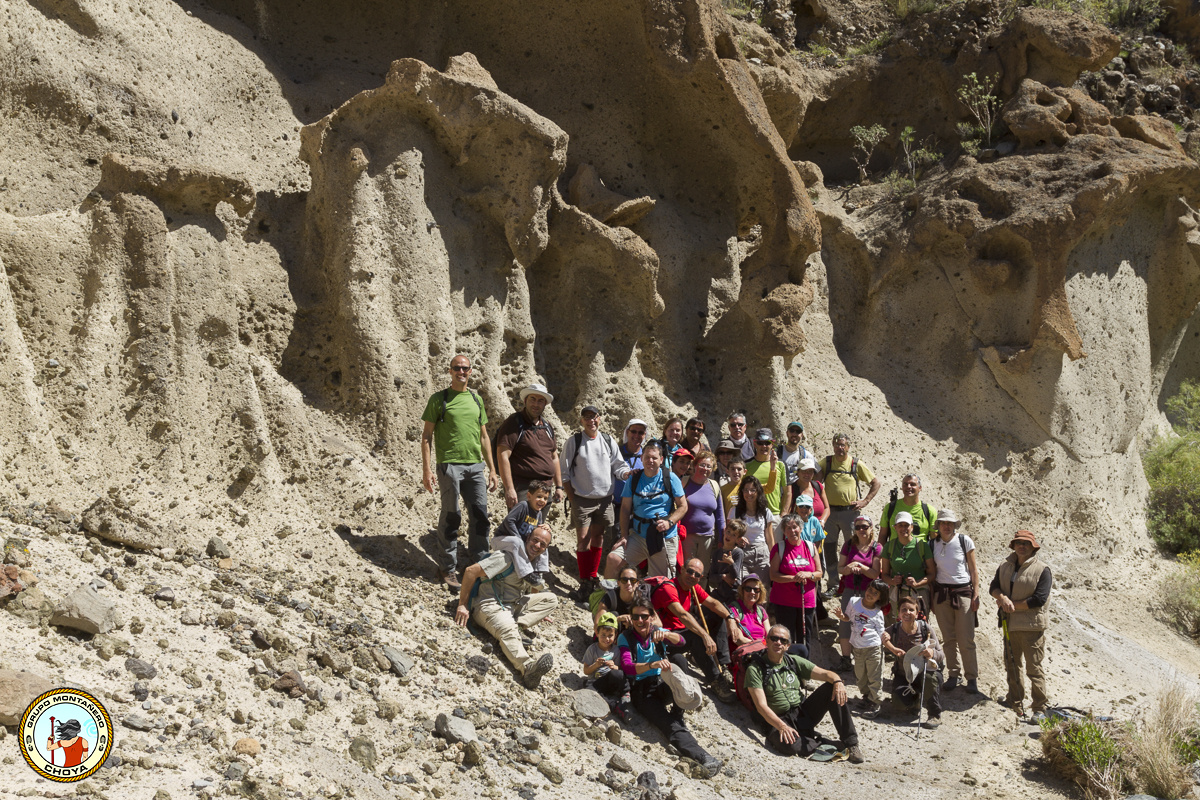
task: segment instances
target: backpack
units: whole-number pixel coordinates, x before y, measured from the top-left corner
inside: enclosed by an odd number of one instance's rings
[[[790,473],[785,463],[785,456],[787,452],[784,444],[780,444],[776,446],[776,452],[779,463],[785,465],[785,476],[788,484],[794,483],[796,476]],[[807,449],[802,443],[799,447],[799,460],[802,461],[803,459],[813,457],[812,452]]]
[[[588,602],[590,612],[594,620],[599,608],[599,604],[608,597],[608,606],[610,610],[615,610],[618,599],[616,595],[617,587],[617,582],[610,579],[600,579],[597,589],[589,595]]]
[[[444,421],[447,410],[447,405],[451,389],[447,388],[441,394],[441,411],[435,423],[440,424]],[[468,388],[467,391],[475,402],[479,411],[479,425],[483,426],[483,405],[479,396],[472,390]]]
[[[677,496],[673,491],[673,483],[670,479],[672,473],[665,468],[660,467],[660,471],[663,475],[663,491],[654,494],[646,497],[643,499],[651,499],[665,493],[673,503]],[[632,470],[628,480],[632,483],[631,495],[637,495],[639,483],[640,483],[644,473],[643,469]]]
[[[824,464],[824,468],[822,472],[822,476],[827,482],[829,474],[847,474],[854,478],[856,487],[856,495],[861,500],[861,487],[857,477],[857,457],[852,457],[850,468],[849,470],[832,470],[832,463],[833,455],[825,456]]]
[[[526,425],[523,411],[514,412],[517,417],[519,430],[517,439],[513,443],[512,449],[514,451],[527,431],[531,430],[544,429],[553,442],[557,439],[553,426],[543,416],[535,425]],[[493,463],[498,465],[498,436],[491,436],[491,442]]]

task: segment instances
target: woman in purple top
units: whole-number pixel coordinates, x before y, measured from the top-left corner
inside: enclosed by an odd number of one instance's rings
[[[654,610],[647,594],[640,594],[630,611],[633,627],[622,633],[618,640],[619,661],[622,671],[633,679],[630,693],[633,706],[649,722],[661,731],[680,754],[694,760],[700,764],[706,777],[710,778],[718,773],[723,762],[705,751],[687,728],[683,710],[674,704],[671,689],[660,677],[662,670],[677,669],[663,654],[664,643],[682,644],[682,635],[652,626],[651,620]]]
[[[692,468],[691,476],[684,486],[684,494],[688,503],[688,511],[680,521],[688,533],[684,543],[684,564],[696,557],[706,564],[711,562],[713,552],[724,531],[725,523],[723,504],[719,488],[711,476],[716,465],[715,455],[710,451],[705,450],[696,455]]]
[[[838,570],[841,577],[838,590],[844,615],[848,604],[855,595],[861,597],[867,588],[880,574],[882,546],[876,543],[873,522],[868,516],[860,515],[853,523],[854,532],[852,538],[844,544],[840,552]],[[850,622],[839,622],[838,636],[841,655],[838,671],[849,671],[853,669],[850,653]]]

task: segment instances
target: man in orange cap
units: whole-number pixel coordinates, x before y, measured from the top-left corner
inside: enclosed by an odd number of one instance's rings
[[[1047,605],[1053,581],[1051,570],[1039,557],[1040,546],[1033,533],[1027,530],[1018,530],[1009,545],[1013,551],[999,567],[988,590],[999,606],[1000,625],[1004,634],[1004,654],[1009,692],[999,703],[1015,711],[1020,718],[1025,718],[1024,705],[1025,694],[1022,671],[1022,661],[1030,679],[1033,722],[1040,721],[1048,702],[1043,669],[1045,650],[1045,632],[1048,621]]]

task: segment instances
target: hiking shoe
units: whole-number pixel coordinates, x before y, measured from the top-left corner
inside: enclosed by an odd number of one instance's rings
[[[853,671],[853,663],[850,655],[842,655],[835,671],[842,672],[848,672]]]
[[[723,765],[723,761],[709,754],[699,765],[699,774],[705,779],[711,779],[719,773]]]
[[[927,729],[935,729],[940,726],[941,722],[940,715],[936,716],[932,716],[923,723],[921,724]]]
[[[861,748],[857,744],[850,747],[847,752],[847,759],[850,763],[857,764],[862,764],[865,760]]]
[[[439,580],[445,584],[450,590],[456,592],[461,590],[461,583],[454,571],[443,570],[439,569],[437,575]]]
[[[542,678],[553,667],[553,658],[552,654],[546,653],[541,656],[531,665],[526,666],[522,679],[524,686],[529,689],[536,689],[539,685]]]
[[[728,670],[723,670],[713,683],[713,690],[720,701],[727,703],[731,703],[737,698],[735,686],[733,679]]]
[[[1015,703],[1007,697],[997,700],[997,703],[1003,707],[1014,711],[1019,719],[1026,719],[1027,716],[1023,708],[1022,704]]]
[[[966,683],[966,691],[971,694],[981,694],[978,688],[978,684],[977,679],[968,679]]]
[[[1035,725],[1040,727],[1048,718],[1044,711],[1038,711],[1027,717],[1022,714],[1021,717],[1030,724]]]
[[[877,717],[881,710],[881,705],[871,701],[867,701],[862,711],[860,712],[860,716],[866,719],[873,719]]]
[[[943,686],[943,691],[951,691],[957,688],[960,684],[960,680],[958,676],[952,675],[945,682]]]

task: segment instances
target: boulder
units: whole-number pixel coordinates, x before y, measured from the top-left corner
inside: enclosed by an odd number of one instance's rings
[[[435,720],[435,732],[443,738],[452,743],[475,741],[478,737],[474,726],[470,721],[441,712]]]
[[[592,688],[582,688],[572,692],[572,702],[577,715],[589,719],[599,719],[607,716],[611,711],[607,700]]]
[[[21,717],[31,702],[42,694],[55,688],[54,684],[34,673],[0,670],[0,725],[11,726],[20,724]]]
[[[80,587],[59,603],[51,617],[49,624],[77,629],[89,634],[106,633],[116,626],[116,608],[113,602],[99,595],[91,585]]]

